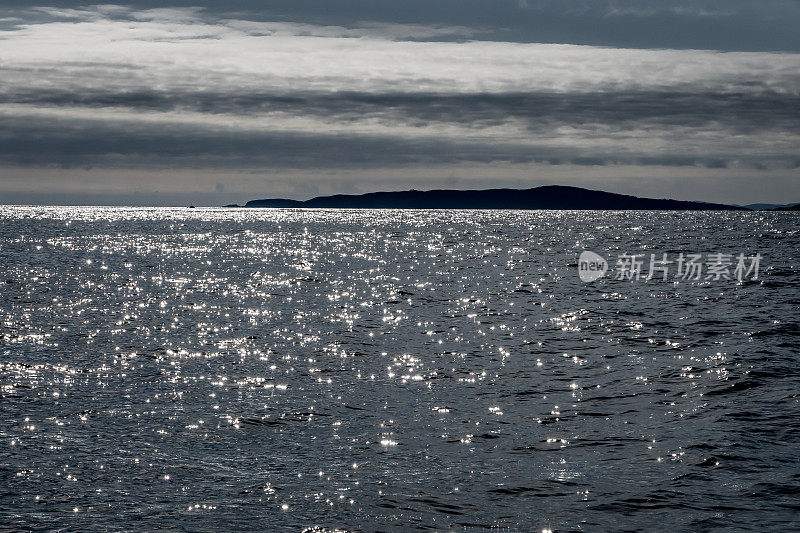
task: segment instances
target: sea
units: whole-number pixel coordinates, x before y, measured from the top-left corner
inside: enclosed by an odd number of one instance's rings
[[[736,212],[371,210],[2,206],[0,218],[0,531],[626,531],[799,530],[800,522],[800,217],[794,212]],[[593,281],[582,281],[580,256],[587,251],[598,257]]]

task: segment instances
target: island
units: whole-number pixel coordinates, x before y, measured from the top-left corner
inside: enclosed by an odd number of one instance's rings
[[[772,209],[772,211],[800,211],[800,203],[797,204],[789,205],[782,206]]]
[[[308,200],[295,200],[282,198],[253,200],[246,203],[244,207],[251,208],[343,208],[366,209],[506,209],[529,210],[541,209],[558,210],[732,210],[749,211],[747,207],[705,202],[646,198],[569,186],[550,185],[527,189],[514,189],[504,188],[480,190],[433,190],[423,191],[415,190],[369,193],[356,195],[342,194],[315,197]]]

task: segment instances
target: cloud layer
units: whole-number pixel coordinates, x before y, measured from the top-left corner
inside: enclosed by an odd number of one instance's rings
[[[214,168],[242,172],[314,169],[357,170],[405,169],[404,174],[419,175],[437,168],[475,164],[510,165],[671,167],[676,168],[747,169],[796,175],[800,160],[800,53],[631,49],[486,40],[496,29],[455,24],[405,24],[387,21],[342,25],[224,16],[197,8],[135,9],[119,5],[85,8],[48,7],[15,11],[0,37],[0,189],[24,168],[63,168],[67,173],[89,168],[130,169],[153,172]],[[662,4],[608,4],[601,17],[650,17],[665,10]],[[722,4],[699,6],[679,16],[724,17]],[[573,3],[576,16],[595,12],[591,3]],[[518,8],[548,10],[547,2]]]

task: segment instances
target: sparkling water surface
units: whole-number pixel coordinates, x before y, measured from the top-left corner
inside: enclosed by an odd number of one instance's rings
[[[0,207],[0,530],[402,530],[415,529],[537,531],[788,529],[800,527],[800,256],[800,219],[795,213],[309,210]],[[579,280],[576,257],[586,248],[611,259],[622,253],[761,253],[761,271],[756,281]]]

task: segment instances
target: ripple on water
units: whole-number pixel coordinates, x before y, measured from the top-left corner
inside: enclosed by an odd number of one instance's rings
[[[623,521],[628,528],[786,528],[797,523],[798,415],[798,229],[792,214],[281,210],[0,207],[0,321],[0,522],[9,527],[76,528],[113,522],[120,528],[260,529],[283,526],[307,531],[398,528],[612,529]],[[760,283],[579,282],[574,261],[584,248],[612,255],[625,251],[760,252],[769,264]]]

